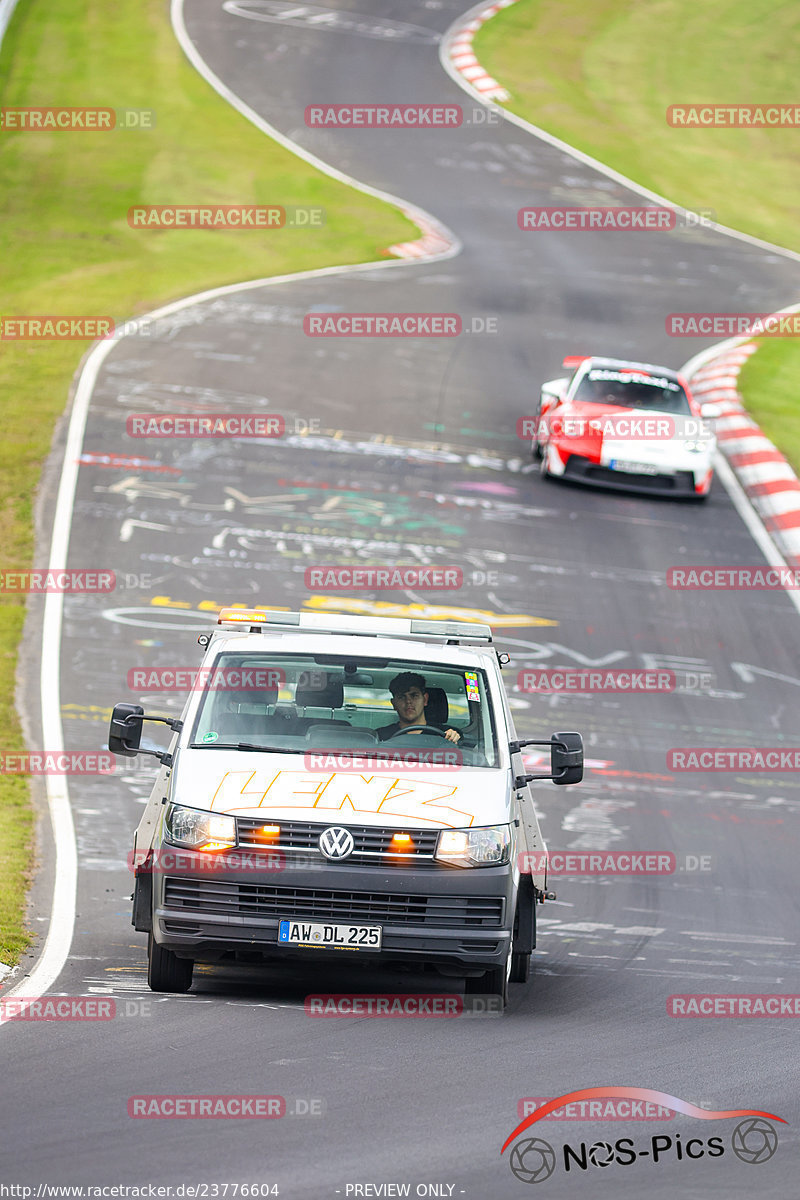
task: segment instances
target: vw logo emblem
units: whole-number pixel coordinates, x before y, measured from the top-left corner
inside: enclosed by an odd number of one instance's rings
[[[352,853],[355,845],[353,837],[349,830],[343,827],[329,827],[322,832],[319,839],[319,849],[329,859],[345,859]]]

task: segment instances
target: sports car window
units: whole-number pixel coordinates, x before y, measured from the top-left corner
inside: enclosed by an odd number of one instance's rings
[[[589,370],[580,382],[574,397],[574,401],[678,414],[691,415],[691,409],[685,392],[677,381],[662,376],[599,368]]]

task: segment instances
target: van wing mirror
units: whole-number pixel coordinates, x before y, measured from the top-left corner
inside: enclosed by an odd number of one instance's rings
[[[133,757],[140,752],[157,758],[166,766],[172,766],[172,757],[168,752],[146,749],[140,750],[143,721],[147,720],[166,724],[172,731],[181,731],[184,722],[173,718],[145,716],[143,706],[126,702],[120,702],[114,706],[109,728],[108,743],[109,750],[124,757]]]
[[[584,756],[583,740],[581,734],[577,732],[555,733],[551,739],[551,769],[553,782],[559,785],[568,785],[581,782],[583,778]]]
[[[110,722],[108,740],[108,748],[112,753],[126,757],[134,757],[139,752],[142,730],[142,720],[144,716],[144,708],[140,705],[121,702],[114,706]]]
[[[526,740],[509,743],[510,754],[519,753],[522,748],[528,746],[550,746],[551,768],[549,773],[516,776],[514,782],[515,788],[520,788],[535,780],[550,780],[556,784],[563,786],[578,783],[583,779],[584,752],[582,734],[576,732],[554,733],[549,741]]]

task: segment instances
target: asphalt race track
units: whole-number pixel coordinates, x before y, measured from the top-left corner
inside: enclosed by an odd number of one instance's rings
[[[799,993],[797,873],[800,791],[793,775],[670,774],[664,757],[671,746],[795,746],[800,664],[798,613],[784,592],[674,592],[665,581],[672,564],[759,564],[763,558],[718,478],[705,506],[596,492],[542,481],[515,429],[518,418],[534,413],[540,382],[558,375],[564,354],[596,352],[679,366],[706,343],[667,337],[664,318],[678,311],[771,311],[798,299],[799,263],[705,228],[634,234],[520,232],[516,212],[523,205],[642,203],[640,197],[507,122],[428,131],[307,129],[306,104],[416,100],[479,107],[441,71],[436,40],[462,11],[457,0],[351,0],[335,7],[383,20],[381,27],[250,18],[235,9],[274,16],[275,4],[188,0],[185,25],[203,60],[256,112],[325,162],[433,213],[464,245],[456,256],[260,286],[193,305],[116,344],[100,371],[90,408],[72,527],[68,565],[110,567],[130,585],[109,596],[66,597],[60,671],[65,741],[71,749],[101,750],[111,704],[125,698],[177,716],[182,697],[128,692],[131,667],[198,662],[197,634],[213,623],[216,604],[257,602],[294,609],[342,602],[306,588],[303,571],[312,563],[412,563],[462,566],[465,586],[457,593],[386,593],[350,599],[488,610],[513,663],[506,671],[521,736],[546,737],[557,728],[583,731],[590,765],[581,787],[538,793],[549,848],[654,850],[709,857],[706,868],[663,877],[555,879],[558,901],[542,907],[534,981],[514,987],[505,1017],[449,1020],[310,1019],[302,1006],[310,991],[461,991],[459,980],[341,969],[199,969],[188,997],[153,995],[146,986],[146,938],[130,929],[128,848],[154,773],[144,758],[111,780],[73,778],[70,787],[80,862],[77,920],[69,959],[52,992],[112,996],[124,1015],[107,1022],[11,1022],[2,1027],[0,1178],[11,1184],[278,1184],[286,1200],[332,1200],[354,1184],[443,1184],[440,1194],[480,1200],[531,1195],[499,1150],[518,1122],[518,1100],[610,1084],[655,1089],[711,1109],[760,1108],[786,1119],[770,1162],[746,1164],[733,1154],[679,1161],[674,1146],[658,1160],[556,1172],[541,1188],[554,1197],[796,1196],[798,1083],[792,1020],[669,1018],[665,1002],[672,993]],[[523,666],[671,667],[687,684],[670,695],[537,698],[512,689]],[[273,1121],[137,1121],[126,1115],[130,1095],[178,1093],[274,1095],[313,1102],[314,1113]],[[492,319],[497,332],[466,332],[455,338],[309,338],[302,329],[308,312],[458,313],[467,327]],[[288,433],[276,440],[131,440],[124,419],[135,413],[282,413]],[[545,1122],[530,1131],[557,1145],[630,1137],[644,1149],[653,1134],[730,1138],[733,1121]],[[34,897],[45,919],[51,855],[45,827],[45,866]],[[44,514],[49,529],[59,462],[52,463]],[[107,455],[135,456],[139,464],[108,466]],[[36,714],[36,672],[31,670],[27,701]]]

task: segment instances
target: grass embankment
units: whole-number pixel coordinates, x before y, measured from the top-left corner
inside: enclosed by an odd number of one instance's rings
[[[800,9],[781,0],[662,0],[647,4],[632,0],[521,0],[485,24],[474,41],[480,63],[512,93],[505,107],[652,190],[691,210],[712,209],[719,223],[800,252],[800,130],[789,127],[773,129],[683,129],[668,126],[665,112],[671,104],[796,103],[800,48]],[[794,341],[764,341],[741,374],[742,393],[749,412],[800,472],[800,345]]]
[[[100,0],[26,0],[17,9],[0,52],[0,106],[101,106],[155,110],[155,128],[136,132],[0,132],[0,251],[3,315],[109,315],[117,321],[178,297],[219,285],[320,266],[360,262],[381,257],[386,246],[417,237],[416,228],[394,209],[326,178],[261,134],[220,98],[187,63],[171,31],[165,0],[145,0],[119,5]],[[14,342],[0,341],[1,436],[0,441],[0,532],[3,570],[20,570],[33,565],[33,494],[85,342]],[[135,204],[271,204],[323,207],[327,220],[319,229],[234,232],[135,230],[127,225],[127,210]],[[33,822],[26,779],[0,775],[0,962],[14,963],[30,943],[23,922],[24,893],[29,877]],[[22,736],[13,701],[17,651],[24,618],[24,598],[0,595],[0,724],[3,750],[21,750]]]

